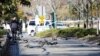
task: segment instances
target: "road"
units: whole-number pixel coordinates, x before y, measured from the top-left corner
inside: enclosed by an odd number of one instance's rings
[[[45,45],[42,47],[38,47],[41,45],[37,42],[41,40],[42,41],[44,41],[43,37],[42,39],[35,37],[33,37],[29,36],[25,33],[21,39],[23,40],[18,41],[18,43],[14,45],[11,45],[10,51],[11,49],[10,53],[11,51],[11,56],[100,56],[100,47],[92,46],[91,45],[79,40],[73,39],[66,40],[60,39],[57,40],[58,44],[56,45]],[[46,38],[49,42],[51,39],[47,38]]]

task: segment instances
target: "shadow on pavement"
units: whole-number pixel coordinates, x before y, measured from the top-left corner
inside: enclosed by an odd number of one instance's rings
[[[23,56],[100,56],[100,53],[90,54],[69,54],[65,53],[67,54],[55,54],[43,55],[20,55]]]
[[[14,43],[14,44],[9,46],[9,50],[10,56],[20,56],[19,52],[20,53],[19,51],[19,47],[18,43]]]

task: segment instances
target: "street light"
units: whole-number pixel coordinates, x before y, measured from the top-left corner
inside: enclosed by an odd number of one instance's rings
[[[49,0],[49,3],[48,1],[50,8],[51,6],[52,12],[51,14],[52,18],[52,24],[53,28],[56,28],[56,14],[54,6],[52,4],[51,0]]]
[[[56,28],[56,13],[54,12],[51,13],[52,19],[52,24],[53,28]]]

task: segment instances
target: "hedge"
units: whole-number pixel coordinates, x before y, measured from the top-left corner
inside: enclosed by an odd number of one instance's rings
[[[96,35],[96,29],[92,29],[91,27],[91,29],[77,28],[68,28],[64,29],[52,29],[38,33],[37,32],[36,36],[41,37],[55,37],[53,36],[60,37],[64,37],[62,38],[71,37],[79,37],[77,38],[83,37],[89,35]]]
[[[42,32],[37,33],[36,36],[41,37],[52,37],[57,36],[59,30],[57,29],[49,29],[51,30],[47,30]]]

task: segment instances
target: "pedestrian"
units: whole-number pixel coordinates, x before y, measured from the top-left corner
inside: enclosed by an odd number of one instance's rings
[[[15,39],[16,41],[16,36],[18,28],[18,24],[19,24],[16,18],[17,17],[13,17],[10,23],[10,26],[12,34],[12,41],[15,42],[16,42]]]

